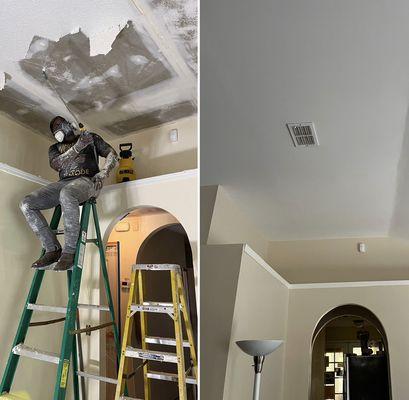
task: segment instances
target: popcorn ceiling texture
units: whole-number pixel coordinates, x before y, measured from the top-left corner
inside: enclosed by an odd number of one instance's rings
[[[48,35],[33,34],[31,43],[27,43],[25,56],[14,62],[10,75],[0,89],[0,111],[36,131],[48,136],[48,121],[60,108],[63,114],[68,115],[62,104],[48,86],[40,70],[46,66],[48,78],[81,121],[112,136],[118,136],[167,122],[196,113],[197,29],[197,5],[195,0],[154,0],[150,1],[138,0],[144,8],[149,7],[150,19],[136,7],[128,7],[127,12],[122,12],[122,22],[117,25],[107,24],[108,14],[104,20],[105,25],[91,31],[85,22],[84,29],[76,27],[58,38]],[[165,40],[170,40],[178,53],[175,58],[181,58],[194,78],[189,80],[175,68],[175,60],[166,52],[166,58],[162,49],[166,45],[150,34],[156,27],[160,33],[166,31]],[[118,21],[118,11],[125,7],[121,0],[112,21]]]

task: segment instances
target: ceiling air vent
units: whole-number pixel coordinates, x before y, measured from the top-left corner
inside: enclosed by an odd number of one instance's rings
[[[295,147],[301,147],[318,146],[319,144],[317,136],[315,129],[314,124],[310,122],[305,123],[288,123],[287,126]]]

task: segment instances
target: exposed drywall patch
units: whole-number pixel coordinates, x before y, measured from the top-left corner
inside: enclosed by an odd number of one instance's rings
[[[63,36],[57,42],[34,36],[26,58],[20,61],[21,68],[34,79],[45,84],[41,71],[44,66],[46,66],[49,79],[68,103],[78,111],[83,112],[100,107],[100,105],[171,78],[174,74],[171,68],[147,34],[130,21],[115,37],[111,49],[107,54],[91,56],[90,39],[81,31]],[[136,64],[135,60],[145,61]]]
[[[104,128],[117,135],[122,135],[159,125],[178,119],[192,115],[196,112],[196,108],[192,102],[186,101],[178,104],[167,106],[155,111],[139,115],[129,119],[117,122],[111,125],[104,126]]]

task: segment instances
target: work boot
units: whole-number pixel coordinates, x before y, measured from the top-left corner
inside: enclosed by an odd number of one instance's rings
[[[62,251],[61,248],[54,251],[49,252],[45,252],[39,259],[32,264],[32,268],[37,269],[41,269],[46,267],[58,261],[61,256]]]
[[[56,271],[65,271],[69,269],[73,266],[75,254],[65,253],[63,252],[56,265],[53,270]]]

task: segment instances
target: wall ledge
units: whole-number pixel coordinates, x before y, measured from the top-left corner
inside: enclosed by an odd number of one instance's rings
[[[163,182],[167,182],[194,177],[198,176],[198,169],[192,169],[179,172],[161,175],[127,182],[108,185],[103,187],[102,192],[106,192],[110,191],[115,190],[119,187],[123,188],[124,187],[130,188],[148,185]],[[11,166],[5,163],[0,163],[0,171],[40,185],[44,186],[52,182],[51,181]]]
[[[44,186],[50,183],[50,181],[41,177],[24,171],[15,167],[9,165],[5,163],[0,163],[0,171],[20,178],[25,180],[28,181]]]
[[[132,181],[108,185],[103,187],[102,191],[103,193],[118,189],[119,187],[124,188],[124,187],[130,189],[136,187],[144,186],[152,184],[155,184],[163,182],[169,182],[177,180],[185,179],[191,177],[198,177],[198,169],[190,169],[192,170],[187,170],[179,172],[161,175]]]

